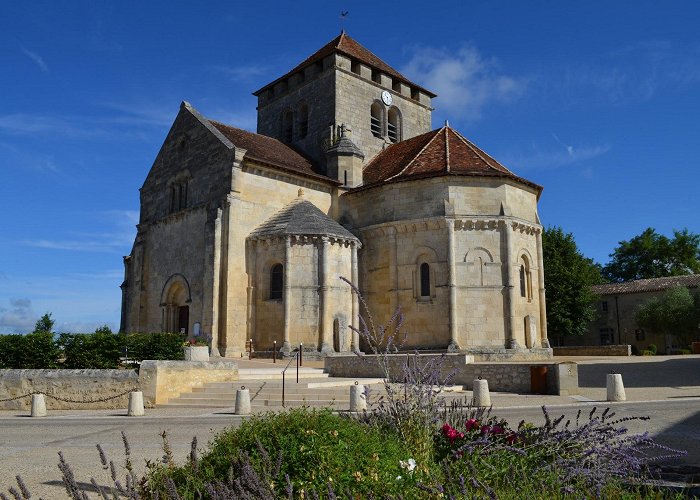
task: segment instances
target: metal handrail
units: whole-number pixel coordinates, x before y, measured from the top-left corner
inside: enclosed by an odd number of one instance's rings
[[[282,372],[282,406],[285,407],[285,376],[286,372],[290,365],[295,358],[297,362],[296,365],[297,370],[296,373],[296,382],[298,385],[299,379],[299,357],[301,350],[297,350],[294,354],[290,359],[286,366]]]

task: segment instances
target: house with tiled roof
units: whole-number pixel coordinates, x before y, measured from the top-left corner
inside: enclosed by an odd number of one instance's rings
[[[700,293],[700,274],[686,275],[634,280],[592,286],[592,291],[600,297],[597,303],[597,317],[590,323],[588,331],[582,338],[564,338],[565,344],[594,346],[605,345],[631,345],[633,353],[642,353],[651,344],[656,345],[658,354],[669,354],[688,347],[673,336],[646,330],[636,323],[636,313],[639,307],[655,298],[660,298],[666,291],[679,287],[685,287],[693,294]]]
[[[358,317],[371,315],[375,325],[387,324],[399,306],[404,316],[402,349],[444,350],[531,358],[552,356],[547,339],[541,233],[537,207],[542,188],[514,173],[447,124],[432,129],[433,92],[410,80],[343,32],[288,72],[253,93],[259,101],[256,133],[204,117],[190,104],[184,101],[140,191],[141,209],[137,235],[130,255],[125,257],[121,331],[175,331],[211,340],[213,356],[238,357],[251,339],[257,351],[270,351],[276,344],[285,354],[303,342],[304,349],[323,355],[367,349],[361,337],[352,329],[360,326]],[[340,276],[356,284],[362,295],[361,302]]]

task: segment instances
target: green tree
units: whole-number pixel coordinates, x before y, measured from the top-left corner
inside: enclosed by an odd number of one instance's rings
[[[590,322],[596,316],[595,303],[598,297],[591,291],[591,287],[602,282],[599,266],[590,259],[585,257],[578,249],[572,234],[566,233],[559,227],[549,227],[543,233],[543,254],[546,292],[548,336],[557,338],[557,343],[561,343],[561,338],[568,335],[581,336],[587,331]]]
[[[674,336],[678,339],[683,347],[687,346],[700,332],[699,328],[700,316],[700,295],[693,297],[686,287],[676,287],[667,291],[660,297],[656,297],[643,304],[637,309],[636,318],[638,325],[653,332]]]
[[[52,313],[45,313],[35,324],[34,332],[37,333],[39,332],[52,333],[55,322],[52,318]]]
[[[674,235],[672,239],[658,233],[652,228],[647,228],[643,233],[627,241],[621,241],[618,246],[610,256],[611,260],[603,269],[603,273],[606,279],[613,282],[700,273],[700,235],[691,233],[686,228],[681,231],[674,230]]]

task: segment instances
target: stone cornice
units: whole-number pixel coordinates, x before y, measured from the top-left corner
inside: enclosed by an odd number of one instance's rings
[[[455,217],[441,217],[389,222],[361,228],[360,233],[367,237],[376,237],[387,236],[394,233],[404,233],[448,228],[453,227],[455,231],[478,230],[495,230],[500,231],[508,226],[514,231],[529,234],[540,234],[543,226],[522,219],[506,216],[471,216],[463,217],[457,216]]]
[[[242,164],[242,172],[284,182],[306,188],[327,193],[331,193],[333,188],[326,183],[318,181],[306,176],[302,173],[295,175],[288,171],[282,171],[277,169],[269,168],[257,162],[253,163],[251,160],[246,158]]]
[[[288,239],[291,244],[301,245],[310,244],[321,244],[327,242],[333,245],[348,247],[356,246],[358,249],[362,246],[360,242],[335,236],[321,235],[276,235],[267,237],[247,237],[248,241],[267,246],[271,246],[281,244],[285,244]]]

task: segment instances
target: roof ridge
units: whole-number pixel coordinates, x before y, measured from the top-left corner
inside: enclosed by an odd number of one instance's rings
[[[416,153],[413,157],[400,172],[384,180],[386,182],[391,180],[399,176],[405,172],[414,162],[436,138],[442,129],[438,129],[434,134],[432,138],[422,147],[420,151]]]
[[[445,134],[445,144],[446,166],[446,170],[449,174],[450,170],[450,157],[449,142],[449,138],[448,131],[447,129],[450,127],[446,124],[443,128],[446,130]]]
[[[487,153],[479,148],[474,144],[470,141],[464,137],[458,132],[452,129],[451,129],[456,136],[471,150],[492,170],[498,171],[498,169],[493,167],[493,165],[482,155],[484,155],[490,160],[494,161],[499,165],[508,173],[512,175],[518,177],[512,171],[503,165],[492,157]]]

